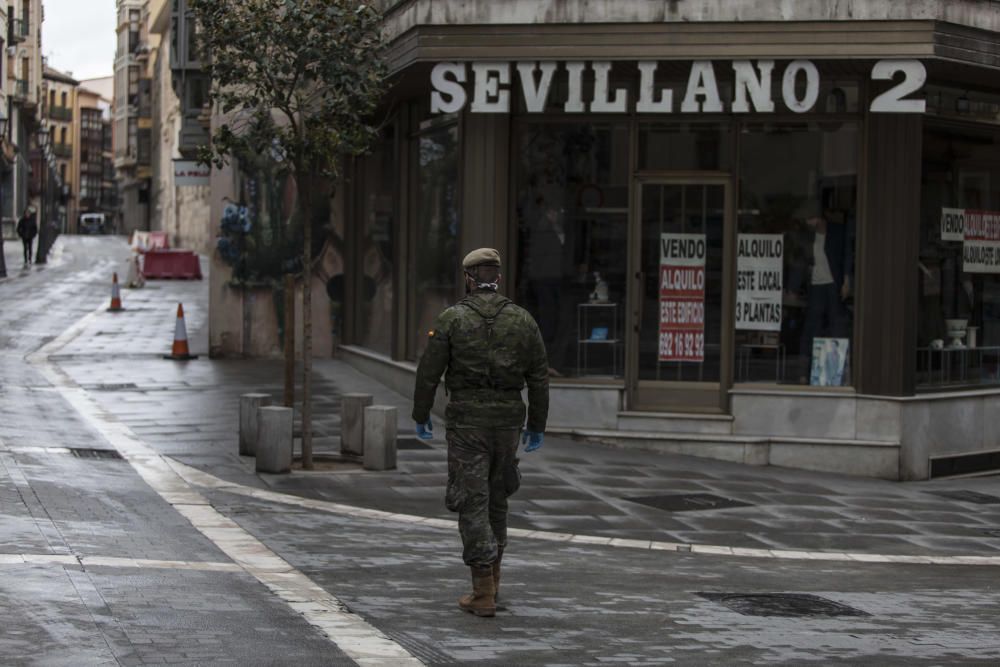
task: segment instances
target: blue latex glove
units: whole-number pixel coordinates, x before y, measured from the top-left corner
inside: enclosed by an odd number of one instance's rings
[[[526,445],[524,452],[531,452],[540,448],[543,444],[544,434],[540,432],[524,431],[522,438],[522,443]]]
[[[430,418],[426,423],[416,423],[416,433],[418,438],[428,440],[433,437],[433,425]]]

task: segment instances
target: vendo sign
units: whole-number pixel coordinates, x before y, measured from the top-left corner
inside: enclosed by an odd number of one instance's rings
[[[652,114],[689,113],[774,113],[778,95],[787,108],[796,114],[816,111],[821,84],[820,72],[812,61],[795,59],[778,71],[774,60],[735,60],[731,62],[733,94],[727,110],[720,93],[715,61],[700,60],[692,62],[686,87],[682,90],[656,86],[655,77],[659,64],[655,61],[637,62],[639,86],[637,99],[631,99],[628,88],[611,88],[610,77],[612,63],[608,61],[568,61],[560,64],[555,61],[533,61],[446,62],[437,64],[431,72],[431,113],[454,113],[463,110],[469,102],[467,83],[472,87],[471,113],[510,113],[512,94],[521,93],[528,113],[544,113],[553,83],[557,75],[566,77],[568,94],[563,106],[565,113],[648,113]],[[880,60],[873,67],[870,78],[875,81],[895,81],[898,74],[903,76],[894,86],[872,99],[869,111],[884,113],[924,113],[926,101],[907,97],[922,89],[926,81],[926,69],[919,60]],[[584,75],[590,69],[594,82],[592,98],[584,100]],[[515,69],[520,83],[518,91],[512,83]]]

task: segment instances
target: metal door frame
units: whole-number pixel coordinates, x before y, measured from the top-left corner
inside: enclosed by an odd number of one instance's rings
[[[625,333],[626,339],[626,409],[636,411],[726,413],[729,409],[729,389],[732,385],[733,371],[734,316],[736,251],[735,242],[735,185],[731,174],[723,172],[649,173],[636,173],[632,180],[629,231],[628,274],[630,278],[628,290],[628,319]],[[642,188],[648,185],[719,185],[723,187],[724,204],[722,277],[723,285],[721,301],[720,376],[718,383],[643,381],[640,387],[639,372],[639,345],[643,300],[643,268],[641,264],[642,224]],[[661,397],[653,398],[653,393],[660,393]]]

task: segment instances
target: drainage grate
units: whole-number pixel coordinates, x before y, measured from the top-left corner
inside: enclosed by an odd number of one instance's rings
[[[973,491],[965,490],[955,490],[953,491],[948,491],[930,492],[935,495],[963,502],[987,505],[1000,504],[1000,497],[985,494]]]
[[[115,450],[106,449],[84,448],[69,448],[72,455],[78,458],[95,459],[115,459],[120,460],[123,458],[119,452]]]
[[[396,445],[398,450],[426,450],[433,449],[432,446],[415,437],[398,437]]]
[[[625,497],[624,500],[641,504],[658,509],[674,512],[713,510],[740,507],[748,507],[753,505],[751,504],[710,494],[698,493],[694,494],[669,495],[641,497]]]
[[[866,612],[811,594],[776,593],[756,594],[709,593],[699,592],[699,596],[722,605],[740,614],[750,616],[777,617],[861,617],[871,616]]]
[[[117,391],[129,389],[136,389],[137,385],[133,383],[111,383],[107,384],[100,384],[96,385],[95,389],[103,391]]]

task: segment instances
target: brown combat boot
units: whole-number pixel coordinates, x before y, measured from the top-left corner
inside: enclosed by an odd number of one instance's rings
[[[495,599],[495,590],[493,582],[493,572],[491,566],[483,567],[471,567],[473,587],[473,592],[460,598],[459,603],[460,608],[477,616],[486,617],[494,617],[496,612]]]
[[[499,587],[501,576],[501,563],[504,551],[504,546],[500,545],[498,548],[498,553],[497,558],[492,565],[492,575],[494,587],[494,601],[499,600]]]

